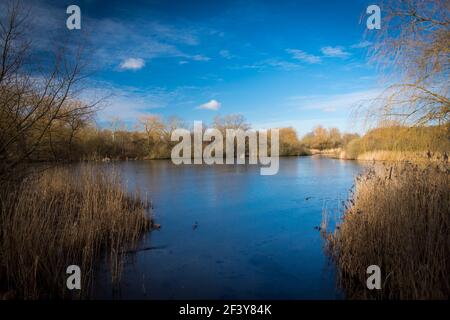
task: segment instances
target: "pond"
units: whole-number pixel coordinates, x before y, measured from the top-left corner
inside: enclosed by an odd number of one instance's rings
[[[364,167],[358,162],[333,159],[317,156],[280,158],[280,168],[277,175],[261,177],[259,167],[254,165],[175,165],[169,160],[116,162],[102,165],[119,170],[126,188],[131,192],[138,189],[152,200],[156,223],[161,224],[161,229],[148,232],[139,247],[154,249],[141,251],[128,257],[124,267],[120,287],[113,290],[108,283],[106,273],[98,277],[94,286],[94,298],[145,299],[339,299],[344,297],[336,284],[335,268],[324,252],[324,241],[316,227],[320,226],[324,209],[336,216],[342,208],[342,202],[347,199],[355,177]]]

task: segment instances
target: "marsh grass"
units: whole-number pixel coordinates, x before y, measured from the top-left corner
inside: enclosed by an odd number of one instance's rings
[[[430,162],[425,164],[399,163],[373,167],[364,174],[357,178],[353,195],[347,206],[339,227],[327,234],[327,247],[338,267],[340,284],[346,291],[348,298],[365,299],[448,299],[450,295],[450,201],[449,168],[447,162]],[[382,290],[368,290],[366,286],[367,275],[366,270],[369,265],[379,265],[382,273]]]
[[[430,158],[437,160],[442,160],[444,155],[450,150],[450,139],[448,138],[450,133],[450,126],[448,124],[437,126],[421,126],[417,127],[399,126],[386,126],[373,129],[367,132],[363,137],[352,139],[344,146],[341,158],[349,159],[391,161],[407,161],[426,160]]]
[[[95,267],[101,259],[107,259],[113,283],[120,279],[124,249],[135,246],[144,232],[150,228],[151,223],[147,203],[139,198],[138,194],[130,196],[123,191],[118,174],[87,166],[78,169],[60,168],[51,169],[28,178],[21,183],[8,185],[2,190],[0,220],[0,292],[7,293],[7,298],[41,299],[46,298],[89,298]],[[82,285],[81,289],[70,292],[66,287],[66,268],[70,265],[80,265]]]
[[[427,162],[431,161],[440,162],[445,158],[445,154],[438,152],[430,152],[422,151],[424,152],[401,151],[396,151],[378,150],[376,151],[372,151],[366,152],[357,156],[357,160],[368,161],[402,161],[409,162],[407,161],[422,162]]]

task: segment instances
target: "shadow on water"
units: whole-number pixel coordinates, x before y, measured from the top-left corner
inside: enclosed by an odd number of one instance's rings
[[[258,165],[221,165],[211,166],[191,165],[175,166],[169,161],[137,161],[108,164],[111,168],[120,170],[125,187],[132,192],[138,187],[142,193],[147,193],[153,203],[156,222],[161,224],[161,229],[148,234],[142,242],[139,250],[128,256],[118,294],[109,286],[104,274],[97,279],[94,290],[94,298],[151,299],[338,299],[344,297],[336,285],[334,267],[323,252],[323,240],[315,227],[320,225],[323,209],[334,210],[346,199],[355,176],[362,170],[362,166],[356,162],[317,157],[281,158],[279,174],[272,176],[261,176]]]

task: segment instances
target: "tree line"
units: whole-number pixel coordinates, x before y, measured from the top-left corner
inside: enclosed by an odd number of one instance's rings
[[[166,159],[170,158],[172,148],[179,142],[171,140],[172,132],[179,128],[187,129],[192,131],[192,127],[184,120],[176,116],[165,117],[154,114],[148,114],[140,117],[135,123],[131,125],[116,117],[109,120],[106,125],[100,126],[88,118],[72,118],[71,121],[63,120],[55,121],[43,137],[40,147],[29,159],[33,161],[60,161],[97,160]],[[328,149],[342,148],[346,146],[353,140],[360,138],[359,134],[351,133],[341,133],[338,128],[325,128],[319,125],[302,137],[298,135],[296,130],[291,127],[279,128],[279,156],[294,156],[309,155],[312,148],[322,151]],[[225,138],[227,129],[237,129],[248,130],[253,128],[241,114],[231,114],[223,116],[216,116],[212,122],[204,126],[204,130],[211,128],[218,129]]]
[[[99,126],[93,121],[81,119],[75,122],[56,121],[48,130],[42,140],[40,148],[29,159],[33,161],[95,160],[110,159],[120,160],[133,159],[170,159],[172,148],[179,142],[170,140],[174,130],[180,128],[192,130],[191,126],[177,116],[164,117],[159,115],[150,114],[141,116],[134,125],[128,125],[122,120],[118,118],[112,118],[103,126]],[[295,129],[289,127],[280,129],[280,155],[286,156],[303,155],[308,154],[307,148],[299,138]],[[217,129],[226,137],[226,129],[235,129],[250,130],[251,126],[242,115],[236,114],[221,116],[216,116],[210,124],[204,126],[204,130],[211,128]]]

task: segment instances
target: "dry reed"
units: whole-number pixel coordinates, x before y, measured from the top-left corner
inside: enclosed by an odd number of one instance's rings
[[[56,168],[29,178],[19,185],[12,185],[2,190],[0,220],[0,292],[7,292],[8,298],[40,299],[53,298],[84,298],[89,297],[95,267],[101,259],[106,258],[111,268],[112,282],[117,281],[120,277],[123,251],[130,246],[135,246],[144,232],[149,229],[151,223],[146,202],[140,200],[138,195],[132,197],[124,193],[118,174],[83,165],[80,169]],[[66,268],[70,265],[78,265],[81,269],[82,289],[71,292],[66,288]]]
[[[357,156],[357,160],[368,161],[412,161],[416,162],[421,161],[432,161],[441,162],[445,157],[445,155],[439,152],[424,152],[402,151],[376,150],[363,153]]]
[[[447,162],[430,162],[426,164],[399,163],[372,167],[369,171],[357,178],[352,198],[348,204],[341,222],[334,232],[327,235],[328,249],[338,266],[340,283],[346,291],[348,298],[359,299],[449,299],[450,292],[450,211],[449,168]],[[382,273],[382,290],[368,290],[366,286],[366,270],[369,265],[379,265]]]

